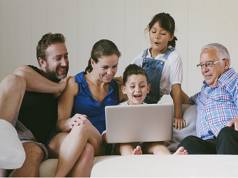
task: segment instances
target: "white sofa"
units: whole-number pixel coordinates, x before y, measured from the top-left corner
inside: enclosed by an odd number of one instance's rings
[[[94,164],[91,173],[91,177],[205,177],[228,177],[237,175],[237,160],[238,156],[234,155],[188,155],[184,156],[176,155],[165,155],[161,156],[149,155],[138,155],[134,156],[100,156],[94,158]],[[185,119],[187,126],[183,129],[179,131],[179,130],[174,129],[173,134],[173,139],[169,148],[172,153],[176,150],[177,146],[182,139],[188,135],[196,135],[195,121],[196,123],[196,106],[187,105],[183,105],[183,118]],[[49,159],[41,163],[40,170],[40,177],[50,177],[54,176],[55,171],[57,164],[57,159]],[[0,172],[0,176],[5,176],[5,171],[3,168]]]

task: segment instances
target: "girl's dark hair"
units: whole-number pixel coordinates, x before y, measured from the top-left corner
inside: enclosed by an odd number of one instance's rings
[[[160,27],[164,29],[170,33],[170,35],[173,35],[174,33],[175,27],[175,23],[174,19],[169,15],[171,14],[166,13],[162,12],[164,13],[160,13],[156,14],[148,25],[145,30],[145,32],[149,32],[153,26],[156,22],[159,22]],[[174,47],[176,46],[176,42],[177,38],[174,36],[173,40],[168,42],[168,47],[170,44],[173,48]]]
[[[92,58],[95,62],[96,64],[98,61],[98,59],[104,56],[109,56],[115,54],[119,57],[121,56],[121,54],[117,47],[112,41],[104,39],[101,40],[95,43],[93,47],[91,52],[91,56],[88,62],[88,65],[85,70],[85,73],[90,73],[93,69],[91,64],[91,60]]]
[[[128,77],[132,75],[138,75],[140,74],[145,76],[148,84],[148,78],[146,73],[144,69],[140,67],[135,64],[131,64],[127,66],[123,74],[123,86],[125,86],[127,81]]]

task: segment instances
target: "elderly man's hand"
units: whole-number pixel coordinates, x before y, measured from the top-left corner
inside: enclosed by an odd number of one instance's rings
[[[232,127],[230,126],[234,125],[235,130],[238,131],[238,117],[236,117],[225,126]]]

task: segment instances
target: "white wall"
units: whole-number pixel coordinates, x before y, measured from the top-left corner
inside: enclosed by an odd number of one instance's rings
[[[117,76],[121,74],[125,68],[135,56],[150,46],[149,39],[145,37],[144,30],[147,25],[155,14],[162,12],[170,13],[175,20],[176,24],[177,48],[182,57],[184,70],[184,78],[182,88],[188,95],[192,95],[199,91],[203,80],[202,76],[195,66],[199,61],[200,50],[206,43],[217,42],[221,43],[227,47],[231,56],[231,66],[238,70],[238,33],[238,0],[0,0],[0,81],[7,75],[11,73],[19,66],[25,64],[32,64],[38,66],[35,53],[36,44],[44,34],[48,32],[56,33],[59,32],[64,34],[67,40],[66,44],[68,49],[70,62],[70,68],[69,75],[73,75],[85,69],[89,58],[91,49],[94,43],[99,40],[105,38],[112,40],[118,47],[122,54],[119,65]],[[170,97],[165,97],[162,101],[167,102],[171,102]]]

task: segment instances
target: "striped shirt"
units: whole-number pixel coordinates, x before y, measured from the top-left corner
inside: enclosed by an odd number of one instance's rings
[[[197,119],[196,124],[197,136],[203,139],[209,139],[216,138],[222,128],[226,126],[227,123],[235,118],[238,114],[238,75],[232,67],[220,77],[218,81],[218,85],[214,87],[207,85],[205,81],[200,92],[190,98],[189,101],[192,104],[197,104]]]

